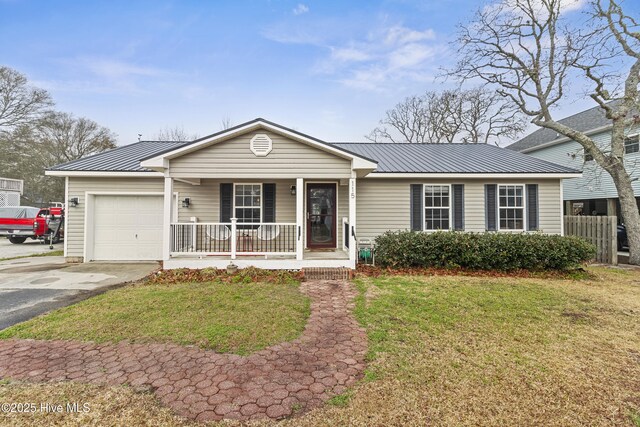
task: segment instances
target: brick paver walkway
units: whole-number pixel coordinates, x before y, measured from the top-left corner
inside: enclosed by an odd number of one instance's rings
[[[66,341],[0,340],[0,377],[32,381],[50,381],[67,380],[113,385],[126,384],[142,387],[151,387],[163,403],[184,416],[198,420],[218,420],[224,418],[244,420],[268,416],[275,419],[288,416],[297,410],[304,411],[318,406],[333,395],[341,393],[358,379],[364,368],[364,357],[367,345],[365,332],[352,316],[355,293],[353,286],[347,282],[329,281],[312,281],[301,284],[301,290],[312,298],[311,315],[302,336],[297,340],[273,346],[246,357],[217,353],[196,348],[164,344],[137,345],[124,343],[113,345]]]

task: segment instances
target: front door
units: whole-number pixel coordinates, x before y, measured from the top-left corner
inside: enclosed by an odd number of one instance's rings
[[[332,248],[336,247],[336,183],[309,183],[307,186],[307,199],[306,203],[307,209],[307,246],[309,249]]]

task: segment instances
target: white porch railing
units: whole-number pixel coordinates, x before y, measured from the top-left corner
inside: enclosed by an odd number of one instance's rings
[[[239,255],[288,255],[295,256],[299,237],[297,223],[238,223],[234,218],[228,223],[171,223],[171,255],[178,256],[182,255],[229,256],[233,260]]]

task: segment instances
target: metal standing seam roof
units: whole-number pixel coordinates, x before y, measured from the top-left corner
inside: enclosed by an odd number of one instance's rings
[[[333,147],[379,162],[374,173],[536,173],[579,173],[579,171],[529,156],[518,152],[484,144],[453,144],[367,143],[324,143]],[[50,171],[94,171],[117,172],[152,172],[140,166],[140,160],[187,145],[187,142],[142,141],[52,167]]]
[[[514,151],[485,144],[427,144],[405,143],[333,143],[336,147],[344,148],[377,160],[378,166],[374,173],[513,173],[579,173],[579,171]]]
[[[605,111],[599,106],[597,106],[557,121],[560,123],[582,132],[586,132],[612,124],[611,120],[605,117]],[[506,147],[511,150],[520,151],[531,149],[565,137],[550,129],[545,128],[541,128]],[[613,100],[610,104],[613,108],[616,106],[617,101]]]
[[[54,166],[47,170],[58,171],[97,171],[130,172],[151,172],[150,170],[140,166],[141,159],[171,149],[176,149],[188,143],[184,142],[145,141],[141,141],[128,145],[122,146],[117,148],[76,160]]]

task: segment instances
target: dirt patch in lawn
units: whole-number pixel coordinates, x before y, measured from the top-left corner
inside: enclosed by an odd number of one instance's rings
[[[42,426],[46,425],[67,426],[105,425],[150,426],[192,426],[197,425],[175,415],[167,408],[162,407],[156,398],[148,391],[126,387],[109,387],[84,384],[58,382],[43,384],[28,384],[17,382],[0,382],[0,402],[22,404],[34,404],[36,411],[27,413],[13,412],[3,412],[0,418],[0,426]],[[50,413],[58,405],[62,406],[63,413]],[[74,403],[79,410],[75,413]]]

